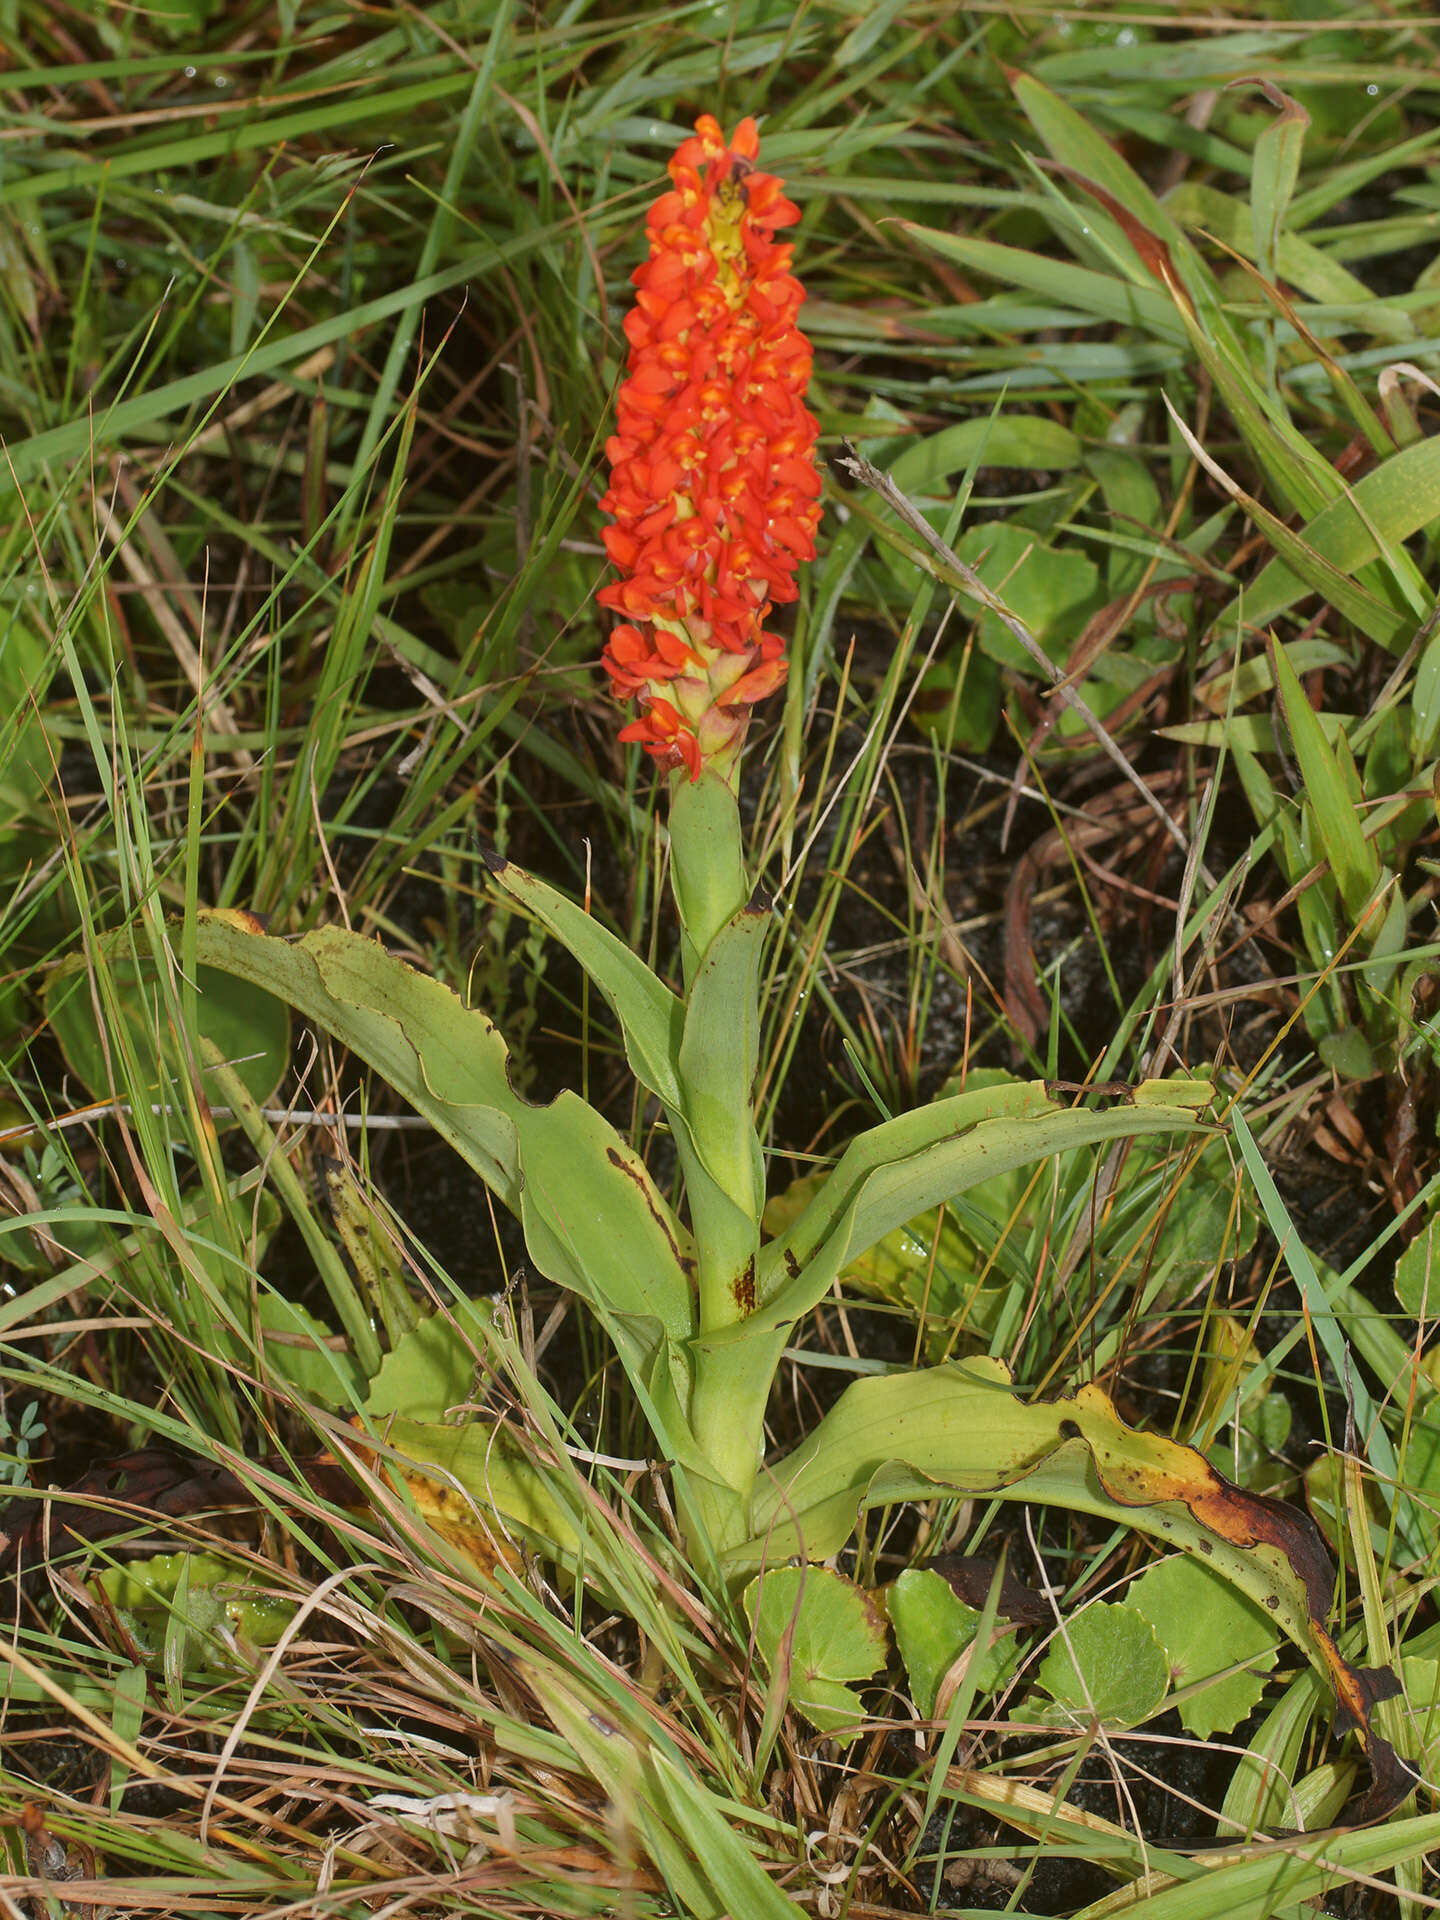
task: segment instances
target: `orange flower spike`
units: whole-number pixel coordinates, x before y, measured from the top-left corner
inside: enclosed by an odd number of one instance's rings
[[[820,485],[813,452],[818,425],[803,403],[813,356],[796,318],[805,293],[789,271],[792,249],[773,237],[800,217],[777,179],[755,169],[760,144],[754,120],[743,120],[728,145],[715,118],[704,114],[669,162],[672,186],[652,207],[647,224],[650,257],[633,275],[637,299],[624,324],[630,352],[617,403],[617,431],[606,444],[612,482],[600,505],[614,520],[603,532],[607,551],[621,578],[601,590],[599,602],[621,615],[602,656],[615,695],[641,705],[641,717],[623,729],[621,739],[639,741],[664,769],[684,767],[694,780],[706,764],[728,770],[742,745],[752,705],[784,684],[784,641],[764,629],[771,607],[795,599],[794,572],[815,553]]]

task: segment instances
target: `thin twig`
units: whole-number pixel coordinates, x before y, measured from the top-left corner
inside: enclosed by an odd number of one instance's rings
[[[326,1126],[377,1131],[433,1130],[433,1123],[423,1116],[413,1114],[381,1115],[284,1107],[260,1109],[260,1114],[268,1123]],[[138,1109],[127,1101],[100,1102],[53,1118],[35,1120],[0,1131],[0,1151],[48,1133],[84,1126],[106,1117],[131,1118]],[[173,1115],[181,1110],[155,1102],[147,1109],[153,1116]],[[216,1105],[209,1110],[215,1119],[234,1119],[234,1109]]]

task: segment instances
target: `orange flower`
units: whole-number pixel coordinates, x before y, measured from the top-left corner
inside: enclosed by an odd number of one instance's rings
[[[785,679],[784,641],[764,626],[773,605],[794,600],[797,565],[814,556],[821,484],[812,454],[818,425],[803,403],[813,354],[796,321],[804,290],[789,272],[792,249],[773,235],[800,217],[774,177],[755,170],[759,136],[753,119],[743,120],[729,146],[714,118],[705,114],[669,163],[671,188],[648,215],[649,258],[633,275],[638,295],[624,326],[631,350],[617,405],[617,434],[606,443],[612,482],[600,506],[614,518],[603,539],[621,578],[599,592],[600,603],[622,615],[601,658],[617,698],[638,700],[643,716],[621,730],[621,739],[640,741],[664,768],[730,765],[743,739],[751,707]]]

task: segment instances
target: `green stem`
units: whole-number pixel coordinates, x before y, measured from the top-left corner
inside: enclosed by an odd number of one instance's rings
[[[736,1516],[748,1536],[750,1507],[763,1457],[765,1416],[774,1375],[792,1327],[788,1322],[783,1328],[734,1326],[711,1343],[702,1336],[692,1345],[694,1380],[689,1411],[691,1431],[706,1460],[738,1497]]]
[[[696,1252],[700,1335],[692,1350],[694,1373],[689,1423],[700,1450],[725,1490],[715,1489],[727,1530],[748,1507],[762,1453],[765,1404],[775,1361],[766,1338],[759,1349],[744,1339],[743,1324],[753,1311],[765,1187],[763,1154],[754,1121],[753,1088],[758,1050],[759,996],[768,910],[752,904],[737,798],[725,777],[708,768],[696,783],[679,778],[670,795],[671,882],[681,923],[686,1010],[678,1068],[682,1104],[676,1134]],[[732,1328],[731,1343],[715,1348],[706,1339]]]
[[[669,826],[671,850],[670,879],[682,930],[683,973],[687,992],[715,934],[747,904],[750,893],[737,799],[726,778],[708,769],[693,783],[682,771],[672,778]]]

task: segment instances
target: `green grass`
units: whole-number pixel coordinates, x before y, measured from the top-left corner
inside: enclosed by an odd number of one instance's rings
[[[909,516],[837,468],[794,622],[791,677],[752,750],[747,829],[779,901],[758,1089],[776,1195],[873,1121],[995,1066],[1100,1082],[1209,1071],[1233,1123],[1205,1152],[1077,1155],[929,1222],[806,1321],[771,1413],[777,1440],[798,1442],[849,1375],[929,1357],[989,1351],[1046,1394],[1099,1380],[1136,1422],[1207,1448],[1245,1488],[1311,1503],[1343,1563],[1331,1624],[1346,1656],[1396,1668],[1380,1731],[1435,1779],[1440,1477],[1423,1231],[1435,1205],[1437,601],[1440,47],[1424,10],[1232,6],[1224,22],[1170,11],[749,0],[671,8],[444,0],[420,10],[77,4],[0,10],[0,1006],[0,1459],[30,1571],[8,1586],[0,1810],[15,1875],[44,1854],[15,1824],[29,1804],[116,1911],[473,1914],[888,1913],[1011,1899],[1016,1912],[1285,1915],[1344,1882],[1377,1914],[1430,1907],[1440,1826],[1428,1785],[1388,1824],[1330,1831],[1363,1779],[1313,1676],[1281,1660],[1185,1820],[1154,1831],[1135,1724],[1058,1725],[1041,1674],[1043,1632],[1003,1682],[956,1668],[927,1721],[899,1656],[861,1685],[866,1724],[851,1746],[822,1738],[790,1704],[735,1596],[684,1563],[667,1476],[596,1325],[523,1269],[520,1242],[380,1082],[193,966],[198,907],[248,909],[285,934],[347,922],[473,998],[509,1035],[527,1092],[576,1084],[672,1177],[599,997],[485,877],[481,841],[574,894],[646,956],[673,965],[652,774],[622,749],[597,676],[600,464],[642,220],[672,146],[700,111],[761,117],[765,158],[794,194],[824,451],[850,444],[896,483]],[[368,1380],[436,1309],[457,1313],[443,1400],[499,1418],[578,1543],[568,1571],[489,1537],[385,1465],[383,1428],[353,1422]],[[872,1519],[843,1569],[878,1587],[940,1552],[993,1552],[1034,1585],[1029,1520],[1067,1630],[1094,1598],[1122,1602],[1151,1556],[1128,1532],[943,1494]],[[1119,750],[1119,768],[1004,624],[1017,615]],[[99,1578],[149,1568],[150,1603],[116,1602]],[[219,1068],[201,1038],[201,1003],[225,1014]],[[1228,1851],[1190,1847],[1223,1812]],[[87,1470],[129,1457],[108,1491]]]

